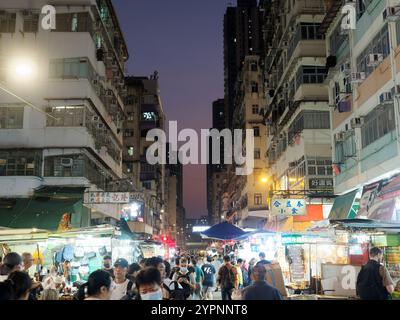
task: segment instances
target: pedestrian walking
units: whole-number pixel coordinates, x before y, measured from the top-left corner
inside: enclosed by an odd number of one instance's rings
[[[213,295],[212,293],[215,289],[216,283],[215,274],[216,276],[216,271],[213,265],[212,264],[212,258],[208,255],[206,262],[201,268],[203,272],[204,276],[202,284],[202,291],[203,299],[206,300],[213,300]]]
[[[236,263],[235,268],[236,266],[237,276],[237,282],[235,286],[235,288],[239,290],[243,288],[243,275],[242,270],[243,260],[239,258]]]
[[[204,278],[204,274],[200,266],[197,265],[197,261],[196,259],[192,259],[192,264],[194,268],[195,278],[196,285],[195,283],[195,289],[193,293],[193,300],[201,300],[202,298],[202,283]]]
[[[184,291],[185,300],[186,299],[190,299],[191,296],[196,287],[196,284],[195,277],[194,273],[189,271],[189,267],[187,258],[181,258],[180,261],[179,270],[176,271],[173,276],[172,281],[176,282],[181,285]]]
[[[267,265],[273,263],[270,261],[265,259],[266,257],[266,256],[264,252],[260,252],[259,255],[259,259],[261,259],[257,262],[256,266],[263,265]]]
[[[127,279],[127,274],[129,265],[127,260],[122,258],[116,260],[114,264],[114,287],[112,291],[110,300],[120,300],[127,295],[128,292],[132,290],[133,284],[132,280]]]
[[[391,298],[391,295],[394,291],[394,283],[386,267],[381,264],[383,256],[382,250],[376,247],[372,247],[369,252],[369,260],[367,264],[362,267],[358,275],[357,280],[356,289],[357,293],[362,300],[387,300]]]
[[[218,281],[220,285],[221,289],[222,300],[232,300],[232,293],[234,288],[235,290],[235,285],[237,281],[237,271],[235,267],[230,263],[231,260],[229,256],[225,256],[224,259],[224,265],[220,267],[219,271],[218,272]]]
[[[262,265],[258,265],[253,268],[251,275],[253,284],[245,288],[242,293],[242,300],[283,300],[279,290],[269,285],[266,281],[266,268]]]

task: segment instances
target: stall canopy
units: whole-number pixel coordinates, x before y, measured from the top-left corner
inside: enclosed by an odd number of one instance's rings
[[[394,223],[365,219],[351,219],[349,220],[332,220],[330,221],[333,226],[338,229],[344,229],[353,230],[357,229],[362,230],[373,230],[378,232],[382,231],[388,233],[400,233],[400,223]]]
[[[226,222],[222,222],[211,227],[205,231],[200,234],[204,237],[221,240],[236,240],[241,239],[247,237],[250,233],[247,232],[242,229],[237,227],[230,223]]]
[[[83,193],[84,188],[74,188],[46,187],[36,191],[34,195],[30,198],[16,199],[0,205],[0,226],[11,228],[35,228],[53,231],[57,230],[63,214],[70,214],[71,226],[76,228],[88,226],[88,209],[83,206]]]
[[[358,192],[358,189],[337,197],[335,200],[329,216],[329,219],[351,219],[355,218],[357,211],[356,205],[355,203],[355,199]]]

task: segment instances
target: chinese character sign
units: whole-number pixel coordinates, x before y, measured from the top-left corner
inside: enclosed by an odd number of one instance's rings
[[[129,203],[130,199],[129,193],[121,192],[89,192],[88,197],[88,203],[91,204],[116,204]]]
[[[304,199],[273,199],[272,202],[271,211],[272,215],[280,215],[295,216],[299,216],[306,215],[306,204]]]

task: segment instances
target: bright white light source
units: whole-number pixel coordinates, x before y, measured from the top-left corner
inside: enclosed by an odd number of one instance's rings
[[[130,215],[132,218],[136,218],[139,214],[140,206],[138,203],[134,202],[133,202],[130,207]]]
[[[26,58],[15,58],[11,63],[10,71],[10,75],[16,79],[17,80],[31,80],[35,77],[36,73],[36,67],[35,63],[31,60]]]

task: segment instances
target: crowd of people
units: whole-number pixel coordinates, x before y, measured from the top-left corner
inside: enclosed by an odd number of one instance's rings
[[[265,280],[264,255],[260,253],[260,260],[256,265],[256,260],[252,259],[248,264],[242,258],[231,262],[231,257],[218,255],[204,257],[200,256],[180,255],[168,261],[158,257],[143,259],[137,263],[129,264],[125,258],[118,258],[113,265],[111,256],[104,256],[102,268],[91,273],[85,282],[76,282],[71,286],[76,288],[74,294],[68,284],[72,281],[68,272],[71,261],[64,261],[60,272],[60,268],[56,266],[51,267],[45,275],[36,273],[34,277],[29,276],[29,269],[33,266],[34,260],[31,254],[25,252],[22,256],[13,252],[6,255],[0,265],[0,300],[59,300],[62,295],[69,294],[78,300],[213,300],[215,292],[221,291],[222,300],[243,299],[282,299],[278,290],[268,285]]]
[[[279,290],[267,283],[266,278],[267,270],[265,266],[273,263],[265,259],[265,254],[261,252],[258,261],[252,258],[248,263],[243,259],[217,255],[204,257],[184,255],[178,256],[170,261],[164,260],[160,257],[154,257],[143,259],[138,263],[129,264],[125,258],[118,258],[113,264],[110,256],[104,256],[102,268],[91,273],[86,282],[77,282],[73,284],[76,289],[74,294],[67,283],[71,283],[68,272],[69,261],[64,261],[62,273],[55,265],[44,275],[31,277],[28,271],[33,265],[34,260],[31,254],[27,253],[21,256],[13,252],[6,255],[0,265],[0,300],[59,300],[62,295],[68,293],[75,299],[80,300],[214,300],[214,294],[220,290],[222,300],[283,300]],[[371,258],[369,263],[362,269],[357,281],[357,291],[362,299],[378,299],[385,294],[384,298],[394,290],[393,283],[386,269],[380,264],[382,253],[378,248],[372,248],[370,254]],[[371,290],[371,279],[376,279],[375,283],[376,291]],[[383,278],[383,284],[379,279]]]

